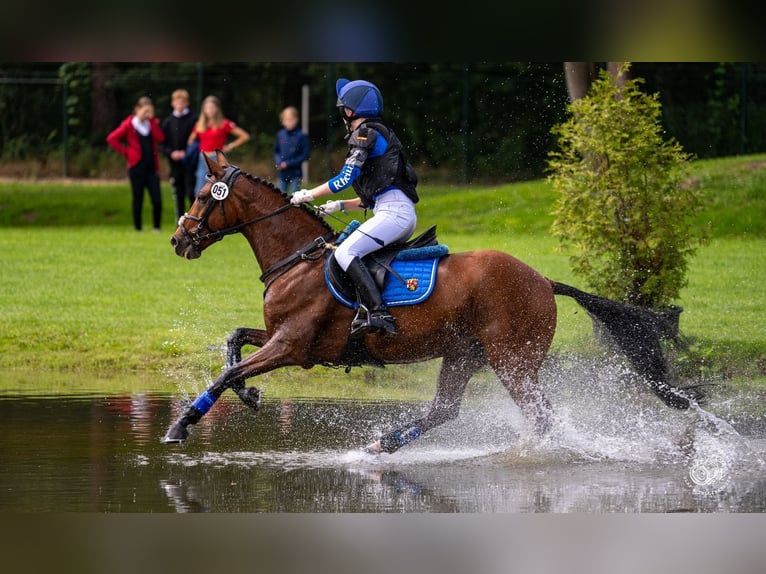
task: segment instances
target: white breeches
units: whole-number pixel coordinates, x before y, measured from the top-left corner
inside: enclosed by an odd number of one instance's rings
[[[335,258],[343,270],[347,269],[354,257],[362,257],[384,246],[400,240],[407,240],[416,229],[417,219],[413,202],[400,189],[391,189],[377,198],[373,210],[374,216],[363,223],[344,240],[335,252]],[[376,242],[373,238],[381,240],[383,244]]]

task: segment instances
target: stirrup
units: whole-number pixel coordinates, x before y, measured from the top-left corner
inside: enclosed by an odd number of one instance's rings
[[[396,328],[394,324],[395,319],[388,311],[382,310],[370,312],[364,304],[360,304],[356,314],[351,324],[351,329],[350,336],[353,338],[358,338],[368,333],[377,332],[392,334],[396,334]]]
[[[370,315],[368,309],[364,305],[359,304],[356,315],[352,321],[350,335],[351,338],[357,338],[375,330],[370,321]]]
[[[370,315],[370,322],[375,328],[383,334],[396,334],[395,319],[387,310],[380,310],[378,311],[373,311]]]

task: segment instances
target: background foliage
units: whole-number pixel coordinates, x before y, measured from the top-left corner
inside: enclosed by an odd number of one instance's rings
[[[169,112],[170,93],[179,86],[190,90],[195,110],[203,97],[212,92],[221,98],[225,113],[253,134],[253,139],[243,148],[240,163],[257,162],[269,167],[273,136],[278,128],[277,114],[286,104],[300,104],[302,85],[310,86],[309,132],[314,150],[311,165],[312,179],[322,179],[337,167],[345,145],[335,109],[334,81],[338,77],[367,78],[378,83],[384,93],[387,118],[407,143],[414,162],[426,179],[445,181],[517,181],[543,176],[547,154],[554,145],[550,127],[564,120],[567,98],[562,62],[401,63],[193,62],[0,63],[0,158],[6,171],[19,162],[37,162],[33,176],[60,169],[65,139],[71,177],[123,177],[123,159],[107,149],[103,138],[129,112],[138,96],[151,95],[161,116]],[[645,79],[647,93],[660,92],[663,128],[691,154],[700,159],[766,151],[766,63],[686,63],[634,63],[632,72]]]

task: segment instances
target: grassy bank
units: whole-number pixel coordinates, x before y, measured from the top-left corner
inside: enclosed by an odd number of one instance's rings
[[[0,298],[0,365],[5,369],[102,373],[147,372],[160,373],[217,372],[222,362],[221,347],[231,329],[240,326],[262,326],[262,286],[258,280],[260,272],[245,241],[236,235],[212,247],[200,260],[189,262],[175,256],[167,241],[174,227],[169,186],[163,186],[165,209],[162,234],[131,230],[127,183],[69,184],[0,182],[0,257],[4,283]],[[690,285],[682,292],[682,329],[716,368],[743,379],[762,378],[766,362],[766,332],[762,325],[766,288],[760,280],[766,260],[766,155],[695,163],[694,175],[711,197],[710,206],[699,221],[711,224],[712,241],[690,262]],[[530,182],[489,188],[421,186],[420,228],[436,222],[441,240],[455,252],[488,247],[510,252],[551,278],[583,286],[570,272],[566,254],[556,252],[556,242],[548,234],[554,195],[545,182]],[[560,317],[553,350],[573,351],[593,344],[588,316],[568,298],[558,298]],[[395,378],[396,369],[387,370],[391,375],[365,369],[352,371],[351,383],[373,385],[380,377]],[[422,379],[432,386],[433,364],[421,366]]]

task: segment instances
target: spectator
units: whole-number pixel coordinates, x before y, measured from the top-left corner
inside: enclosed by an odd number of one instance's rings
[[[196,173],[197,161],[188,161],[192,158],[186,158],[187,143],[197,120],[196,116],[190,112],[188,91],[184,89],[178,89],[172,92],[171,99],[172,112],[163,120],[162,125],[165,140],[161,148],[164,154],[168,157],[170,169],[170,181],[173,188],[177,220],[186,212],[186,201],[190,205],[194,202],[196,187]]]
[[[106,137],[107,144],[127,159],[129,181],[132,189],[132,211],[134,226],[137,231],[142,230],[142,213],[144,189],[148,190],[152,205],[153,230],[158,233],[160,228],[162,205],[159,174],[159,160],[158,145],[164,141],[164,135],[160,127],[158,119],[154,117],[154,107],[150,97],[140,97],[135,105],[133,114],[129,116]]]
[[[310,149],[309,137],[299,128],[299,116],[297,108],[288,105],[280,114],[280,122],[283,127],[277,132],[274,147],[275,165],[278,172],[279,189],[288,194],[292,194],[300,188],[302,180],[302,163],[309,159]]]
[[[206,154],[210,157],[215,157],[215,150],[220,149],[226,153],[240,146],[250,139],[249,133],[224,116],[220,102],[216,96],[210,95],[203,100],[200,115],[188,142],[190,144],[196,139],[199,143],[200,150],[196,176],[197,184],[195,196],[204,184],[207,168],[202,154]],[[234,140],[228,143],[229,136],[234,136]]]

